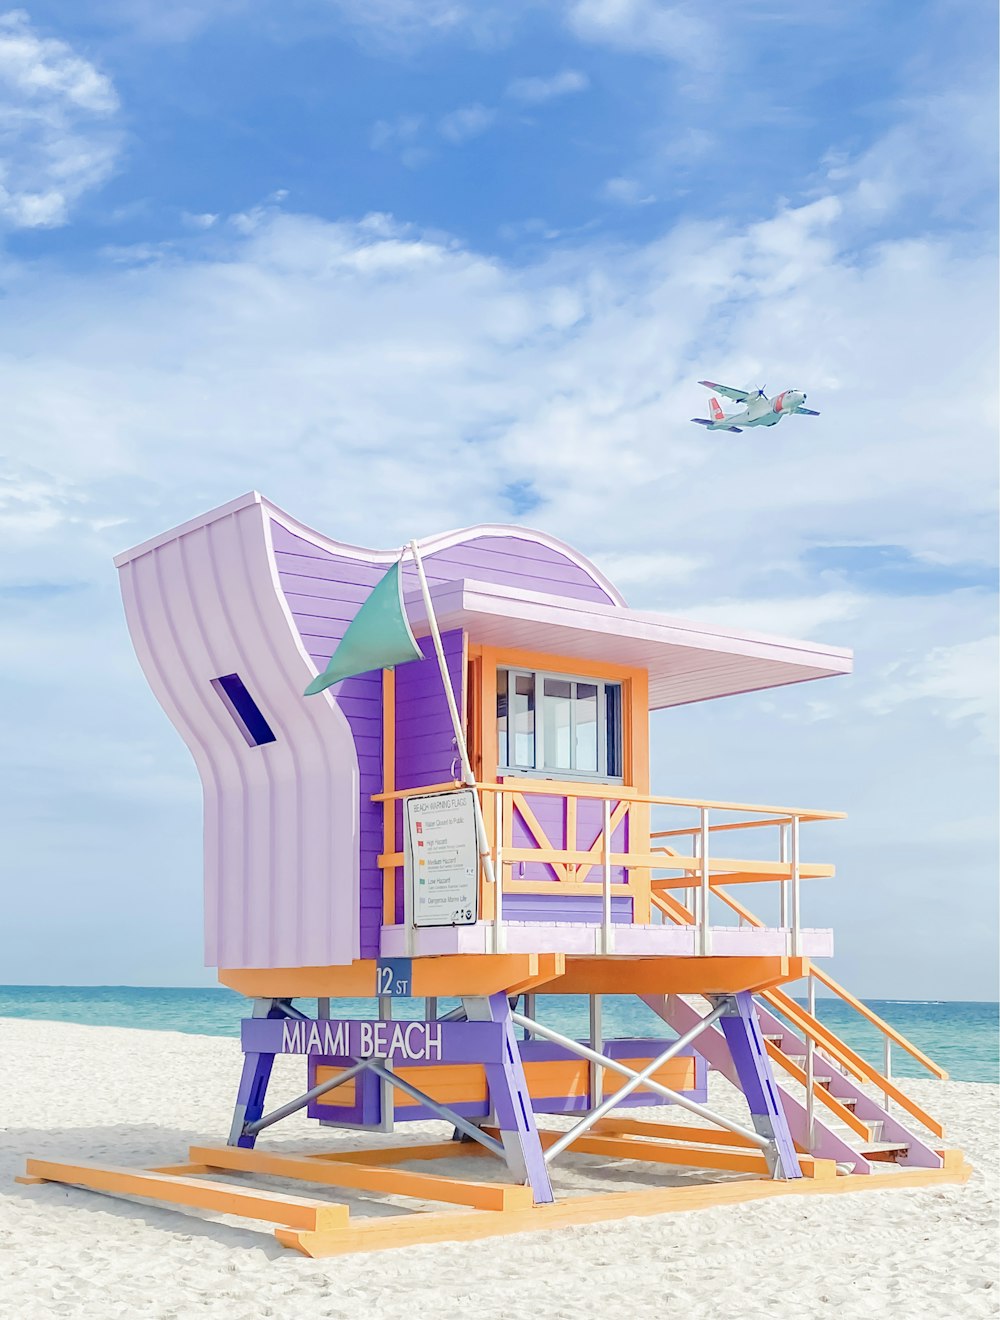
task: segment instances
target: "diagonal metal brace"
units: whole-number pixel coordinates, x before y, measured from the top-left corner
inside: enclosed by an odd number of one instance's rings
[[[409,1082],[387,1068],[379,1060],[369,1059],[364,1065],[382,1079],[402,1091],[420,1104],[426,1106],[469,1138],[478,1142],[500,1158],[505,1158],[502,1145],[497,1141],[483,1132],[468,1120],[426,1094]]]

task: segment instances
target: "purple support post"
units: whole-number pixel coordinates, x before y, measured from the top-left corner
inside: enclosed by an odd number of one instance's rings
[[[751,992],[742,990],[729,998],[726,1011],[719,1020],[743,1091],[747,1099],[754,1127],[759,1134],[770,1139],[773,1147],[765,1153],[773,1177],[791,1179],[802,1177],[796,1151],[777,1089]]]
[[[540,1140],[506,993],[501,992],[487,998],[465,999],[464,1004],[468,1020],[500,1022],[504,1028],[503,1062],[485,1065],[487,1084],[505,1155],[511,1172],[531,1186],[535,1204],[548,1204],[555,1201]]]
[[[274,1059],[274,1053],[251,1051],[245,1053],[241,1078],[228,1142],[229,1146],[251,1149],[255,1146],[256,1134],[245,1135],[245,1126],[262,1117],[266,1095]],[[273,1019],[287,1016],[276,1000],[255,1001],[253,1016]]]

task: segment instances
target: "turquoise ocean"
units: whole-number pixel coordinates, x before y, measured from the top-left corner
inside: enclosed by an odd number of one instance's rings
[[[0,1016],[222,1036],[238,1036],[240,1019],[247,1014],[247,1000],[223,988],[191,988],[0,986]],[[997,1082],[1000,1004],[988,1002],[869,1000],[868,1006],[959,1081]],[[817,1000],[817,1016],[872,1064],[882,1067],[882,1036],[843,1001],[826,998]],[[654,1037],[664,1032],[663,1023],[634,997],[607,995],[604,1001],[604,1032],[606,1037]],[[587,1036],[587,1000],[576,996],[538,996],[535,1015],[565,1035]],[[331,1002],[332,1016],[377,1017],[375,1000],[342,999]],[[929,1075],[897,1046],[893,1047],[892,1072],[899,1077]],[[404,1019],[423,1016],[423,1000],[395,1000],[394,1015]],[[315,1013],[315,1001],[295,1001],[306,1012]],[[442,1013],[452,1005],[447,1001],[439,1002]]]

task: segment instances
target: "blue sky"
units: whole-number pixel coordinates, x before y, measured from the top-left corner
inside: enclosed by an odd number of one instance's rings
[[[198,983],[200,970],[199,793],[188,756],[147,691],[125,635],[111,555],[253,486],[332,537],[379,545],[475,521],[527,521],[577,544],[617,581],[633,605],[856,647],[856,677],[655,716],[654,783],[665,792],[845,808],[828,850],[841,872],[816,899],[815,918],[838,927],[837,973],[865,994],[995,998],[996,596],[996,16],[986,2],[792,4],[665,4],[655,0],[272,0],[94,0],[30,5],[0,16],[0,385],[5,406],[0,477],[1,689],[8,923],[0,933],[0,981]],[[806,388],[822,417],[793,419],[772,432],[710,438],[687,421],[704,410],[703,378]],[[863,897],[869,920],[847,915]]]

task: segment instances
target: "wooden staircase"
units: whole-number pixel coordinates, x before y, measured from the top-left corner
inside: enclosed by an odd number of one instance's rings
[[[873,1173],[873,1165],[891,1164],[932,1169],[944,1167],[946,1156],[934,1139],[944,1137],[943,1125],[784,990],[772,988],[756,996],[757,1011],[768,1054],[777,1069],[782,1101],[798,1148],[815,1156],[834,1159],[843,1170],[850,1164],[854,1173]],[[855,1009],[890,1040],[917,1060],[933,1075],[944,1080],[948,1074],[824,971],[810,966],[810,975]],[[650,996],[644,1001],[676,1031],[686,1031],[698,1010],[676,996]],[[665,918],[677,924],[692,924],[695,916],[673,895],[658,894],[654,888],[652,902]],[[716,1070],[728,1076],[725,1042],[714,1028],[697,1046]],[[764,923],[724,889],[724,876],[713,877],[711,892],[729,906],[745,924],[761,927]],[[809,1046],[813,1049],[813,1093],[811,1106],[805,1100]],[[915,1121],[916,1132],[887,1107],[892,1103]],[[872,1089],[883,1097],[884,1104],[873,1098]]]

